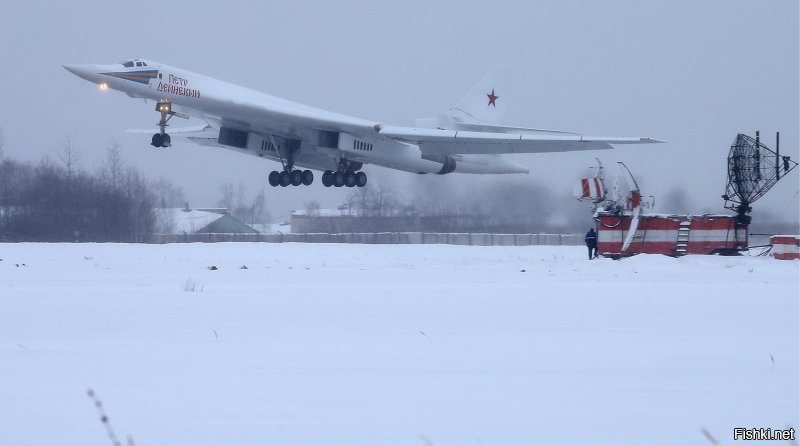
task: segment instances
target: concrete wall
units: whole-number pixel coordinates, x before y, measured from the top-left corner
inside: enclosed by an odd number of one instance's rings
[[[155,234],[150,241],[155,244],[172,243],[217,242],[251,242],[284,243],[290,242],[303,243],[344,243],[367,244],[441,244],[485,246],[579,245],[583,245],[583,235],[565,234],[502,234],[480,233],[434,233],[412,232],[380,232],[376,233],[344,233],[332,234],[328,233],[272,234]]]

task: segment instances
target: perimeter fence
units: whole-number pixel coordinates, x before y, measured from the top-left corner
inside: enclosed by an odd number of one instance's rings
[[[223,234],[207,233],[185,234],[154,234],[150,242],[155,244],[174,243],[256,242],[275,243],[340,243],[363,244],[440,244],[482,246],[532,246],[536,245],[557,246],[575,246],[584,244],[583,234],[504,234],[482,233],[437,233],[415,232],[379,232],[375,233],[298,233],[276,234]]]

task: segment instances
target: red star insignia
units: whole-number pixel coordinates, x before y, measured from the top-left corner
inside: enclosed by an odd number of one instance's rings
[[[487,94],[487,96],[489,100],[487,107],[490,105],[494,106],[496,109],[496,105],[495,101],[500,97],[498,96],[496,96],[495,93],[494,89],[492,89],[491,93]]]

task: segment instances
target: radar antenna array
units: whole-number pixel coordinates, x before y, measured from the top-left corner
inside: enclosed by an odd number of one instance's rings
[[[747,224],[752,218],[748,215],[752,210],[751,204],[761,197],[789,172],[799,165],[787,156],[781,156],[779,150],[779,132],[776,137],[776,151],[771,150],[760,142],[760,135],[758,131],[755,138],[739,133],[731,146],[728,158],[728,166],[727,185],[725,193],[722,197],[725,201],[725,208],[736,212],[740,222]]]

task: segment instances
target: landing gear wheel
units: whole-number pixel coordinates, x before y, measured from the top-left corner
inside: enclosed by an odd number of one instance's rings
[[[162,137],[162,142],[161,147],[166,148],[171,146],[171,138],[169,134],[163,134]]]
[[[332,180],[333,172],[327,170],[323,173],[322,178],[322,183],[324,187],[330,187],[332,184]]]
[[[291,183],[291,179],[289,173],[285,171],[281,171],[279,174],[279,185],[282,187],[286,187],[290,185]]]
[[[299,186],[303,181],[303,175],[302,171],[298,170],[294,170],[289,174],[290,176],[292,186]]]
[[[363,172],[357,172],[356,175],[356,186],[359,187],[364,187],[367,183],[367,175]]]
[[[162,135],[163,134],[157,133],[152,136],[151,143],[151,145],[155,147],[162,147],[162,146],[164,139]]]
[[[304,170],[302,173],[302,184],[307,186],[312,184],[313,182],[314,177],[313,176],[313,172],[309,170]]]
[[[335,187],[341,187],[344,185],[345,181],[344,174],[341,172],[334,172],[332,178],[332,185]]]
[[[280,175],[278,171],[271,171],[268,178],[269,184],[273,187],[279,186],[280,184]]]
[[[350,188],[355,186],[357,182],[356,174],[355,173],[351,171],[347,171],[344,175],[344,180],[345,186],[350,187]]]

